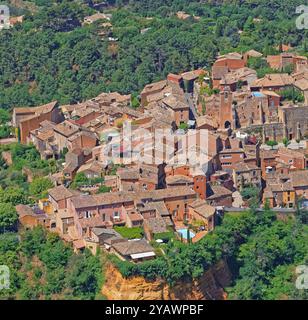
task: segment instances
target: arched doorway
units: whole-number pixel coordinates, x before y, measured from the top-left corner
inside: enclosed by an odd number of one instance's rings
[[[231,127],[231,123],[228,121],[226,121],[224,125],[224,128],[227,129]]]

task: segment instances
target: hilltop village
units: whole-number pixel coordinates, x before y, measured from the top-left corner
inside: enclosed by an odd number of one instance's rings
[[[11,123],[15,130],[17,143],[35,146],[42,160],[54,159],[58,164],[57,169],[46,176],[53,186],[45,197],[38,199],[34,205],[20,204],[16,206],[20,224],[26,228],[42,225],[73,245],[75,252],[89,248],[94,254],[98,248],[113,253],[123,260],[138,262],[156,257],[155,245],[166,242],[175,237],[184,243],[197,242],[216,227],[217,222],[226,211],[239,212],[253,205],[261,209],[267,204],[280,214],[291,214],[297,206],[308,206],[308,63],[307,58],[296,54],[289,46],[283,45],[279,54],[265,57],[254,49],[241,54],[233,52],[219,56],[209,70],[198,69],[178,74],[168,74],[166,79],[146,85],[138,98],[138,103],[129,95],[123,95],[117,92],[105,92],[92,99],[73,105],[61,105],[56,101],[36,107],[14,108]],[[273,72],[260,77],[249,61],[266,61]],[[158,128],[167,132],[173,139],[162,139],[158,149],[153,137]],[[191,151],[199,161],[202,151],[206,153],[205,161],[196,166],[188,159]],[[130,140],[133,151],[126,148],[125,128],[129,125],[131,129]],[[29,182],[40,172],[23,169]],[[12,162],[10,151],[2,151],[2,157],[8,165]],[[150,154],[156,161],[148,161],[144,154]],[[187,143],[188,138],[193,135],[195,139],[193,144]],[[201,139],[201,132],[206,132],[206,140]],[[1,144],[10,143],[12,139],[7,139]],[[145,137],[144,132],[154,134]],[[175,161],[184,154],[181,161]]]

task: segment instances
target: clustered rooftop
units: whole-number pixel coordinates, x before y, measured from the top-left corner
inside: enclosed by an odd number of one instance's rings
[[[56,231],[66,240],[72,242],[77,251],[87,247],[94,252],[98,246],[115,253],[122,259],[137,261],[155,258],[155,251],[149,243],[160,235],[184,228],[187,223],[200,226],[195,228],[196,236],[192,241],[197,241],[215,228],[215,216],[226,208],[247,207],[249,202],[239,194],[247,187],[254,187],[262,206],[267,200],[271,207],[294,209],[299,198],[308,201],[308,166],[306,138],[308,134],[308,63],[306,58],[287,51],[275,56],[264,57],[258,51],[250,50],[244,54],[230,53],[217,57],[210,72],[200,69],[177,74],[169,74],[165,80],[146,85],[140,95],[140,107],[132,108],[131,95],[122,95],[116,92],[103,93],[93,99],[72,105],[59,105],[56,101],[39,107],[14,109],[12,123],[18,129],[20,142],[34,144],[43,159],[65,157],[62,170],[49,176],[55,186],[49,192],[49,197],[39,204],[41,208],[18,205],[17,210],[22,224],[29,226],[41,224]],[[144,131],[154,133],[156,129],[165,129],[174,139],[161,141],[163,160],[157,163],[147,163],[125,147],[126,138],[122,134],[126,123],[131,123],[132,137],[132,146],[137,150],[156,156],[158,152],[154,147],[152,138],[139,135]],[[246,67],[250,57],[265,59],[271,68],[276,69],[278,73],[268,74],[259,79],[255,70]],[[114,226],[143,227],[143,238],[133,241],[125,238],[115,230]],[[296,105],[283,99],[282,92],[286,89],[298,90],[304,97],[303,103]],[[194,152],[200,157],[202,153],[206,154],[204,162],[194,165],[189,158],[180,163],[174,161],[187,153]],[[82,174],[88,179],[74,190],[70,186],[78,174]],[[91,23],[103,17],[90,16],[84,22]],[[206,150],[201,136],[201,132],[207,132]],[[284,68],[290,65],[294,71],[290,74],[283,73]],[[118,152],[111,163],[110,154],[115,148]],[[186,143],[191,135],[195,136],[195,144]],[[178,12],[179,19],[187,19],[184,13]],[[129,155],[131,160],[128,164],[124,160]],[[104,186],[106,193],[98,193]],[[283,50],[291,49],[284,45]]]

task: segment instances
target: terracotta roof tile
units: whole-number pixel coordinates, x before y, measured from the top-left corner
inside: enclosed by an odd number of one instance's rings
[[[62,185],[58,186],[49,190],[48,192],[51,197],[55,200],[58,201],[69,198],[73,196],[75,196],[80,193],[77,191],[68,189]]]
[[[113,248],[122,255],[124,256],[141,253],[149,252],[153,252],[154,250],[152,246],[148,244],[146,240],[142,239],[143,240],[129,241],[125,241],[113,244]]]
[[[196,212],[202,216],[202,217],[207,218],[214,215],[215,213],[215,208],[212,206],[207,204],[204,200],[198,199],[193,202],[194,203],[189,204],[189,207],[193,208]]]

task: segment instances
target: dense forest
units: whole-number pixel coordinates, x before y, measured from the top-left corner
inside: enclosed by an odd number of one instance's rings
[[[99,256],[93,256],[89,251],[76,255],[73,251],[71,247],[63,242],[55,233],[47,233],[42,227],[38,227],[32,230],[23,232],[21,234],[11,233],[0,234],[0,265],[6,264],[10,269],[10,289],[6,289],[0,290],[0,299],[95,299],[103,298],[100,293],[103,277],[102,263]]]
[[[24,22],[9,30],[1,30],[0,35],[0,108],[10,109],[16,106],[31,106],[49,102],[56,99],[63,104],[72,103],[93,97],[103,91],[116,90],[122,93],[132,92],[138,94],[145,84],[163,78],[170,72],[178,72],[200,67],[209,68],[218,53],[230,51],[243,51],[254,48],[266,54],[274,51],[272,46],[282,43],[289,43],[303,53],[307,53],[307,31],[297,30],[295,24],[295,7],[303,1],[271,1],[270,7],[267,1],[219,1],[157,0],[107,1],[109,5],[101,11],[112,13],[112,38],[119,40],[110,42],[99,35],[101,31],[101,23],[94,23],[90,25],[82,25],[84,17],[95,12],[93,8],[93,1],[61,1],[36,0],[32,1],[36,8],[35,13],[25,9]],[[185,21],[177,18],[175,14],[178,10],[184,10],[193,17]],[[200,18],[194,20],[193,15]]]

